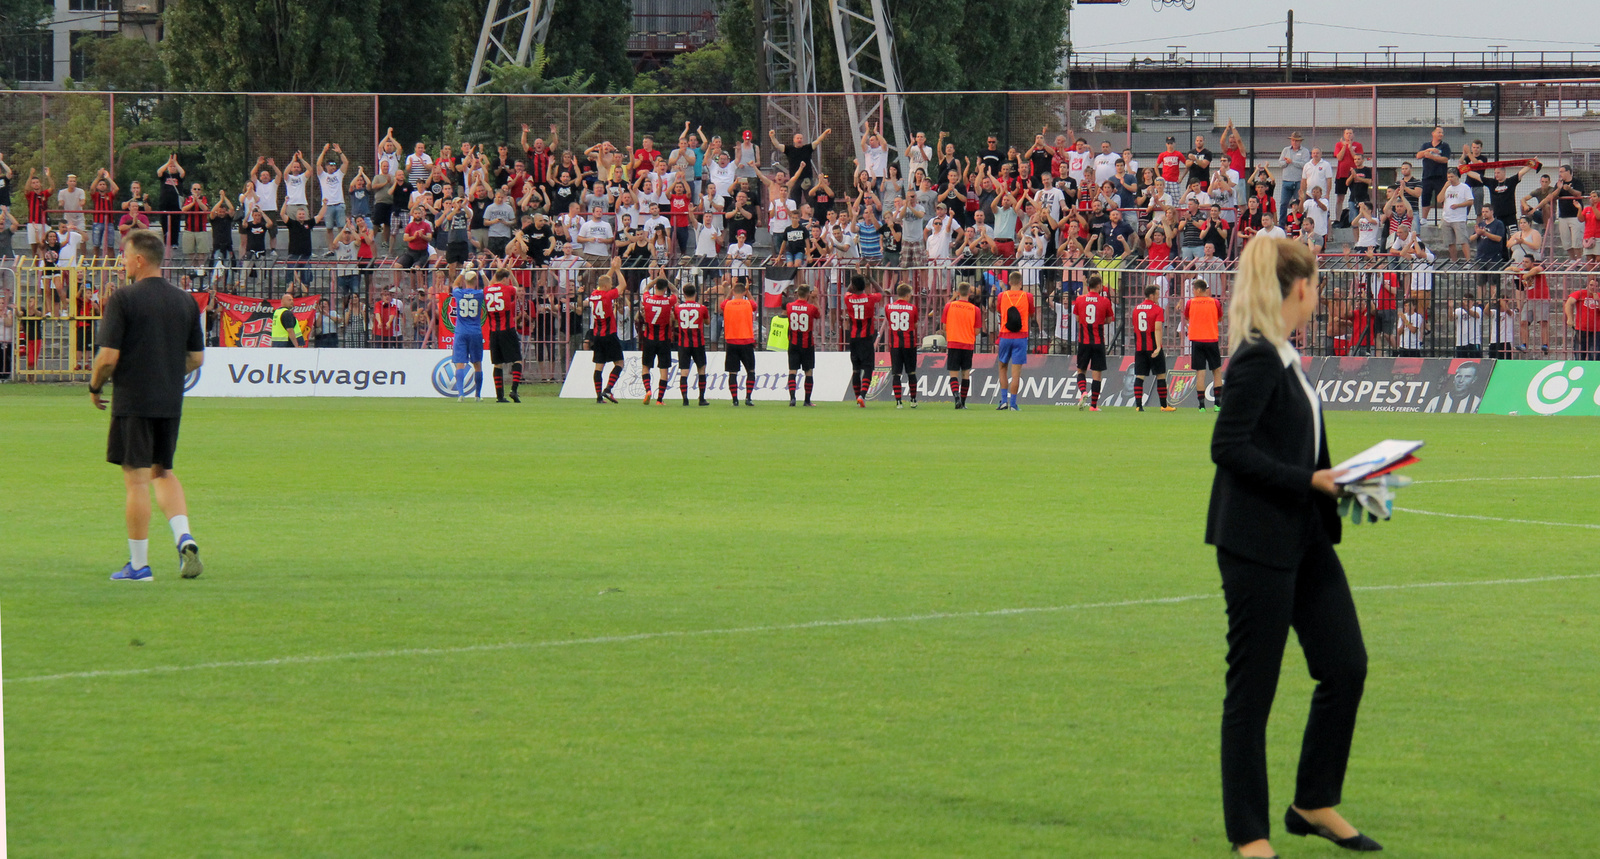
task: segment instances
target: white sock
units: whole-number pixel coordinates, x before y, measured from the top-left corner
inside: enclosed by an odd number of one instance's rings
[[[187,515],[179,515],[170,518],[169,522],[175,542],[179,541],[185,534],[189,534],[189,524]]]
[[[148,539],[135,540],[129,538],[130,562],[133,569],[137,570],[148,566]]]

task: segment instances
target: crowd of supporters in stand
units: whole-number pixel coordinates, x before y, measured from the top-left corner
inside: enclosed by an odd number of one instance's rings
[[[877,126],[858,128],[859,140],[833,140],[839,152],[860,152],[847,176],[829,175],[817,149],[834,135],[713,136],[686,123],[676,140],[563,146],[554,125],[541,137],[524,125],[516,145],[402,146],[389,131],[378,144],[375,164],[354,165],[335,142],[313,158],[260,156],[237,190],[192,183],[175,153],[154,174],[152,187],[120,187],[104,168],[89,179],[13,172],[0,153],[0,254],[11,254],[10,230],[26,232],[26,256],[55,273],[116,252],[119,235],[144,226],[161,231],[190,288],[248,290],[259,276],[261,294],[337,283],[323,326],[346,342],[430,342],[436,302],[463,265],[508,266],[518,274],[534,339],[580,341],[582,292],[619,257],[632,299],[644,279],[662,274],[715,286],[724,279],[812,284],[823,301],[836,300],[850,274],[864,270],[937,299],[958,282],[973,282],[981,303],[1015,270],[1048,306],[1063,307],[1093,272],[1123,272],[1128,295],[1154,282],[1164,301],[1181,302],[1193,277],[1207,278],[1225,301],[1230,262],[1252,235],[1289,236],[1331,256],[1329,267],[1372,272],[1334,283],[1321,334],[1356,353],[1403,354],[1447,345],[1459,301],[1486,332],[1475,345],[1548,350],[1552,320],[1587,332],[1600,316],[1591,285],[1574,304],[1551,294],[1546,271],[1600,267],[1600,190],[1588,192],[1567,166],[1542,173],[1539,162],[1489,167],[1479,140],[1454,153],[1437,127],[1385,186],[1349,128],[1325,150],[1292,133],[1277,158],[1247,159],[1241,135],[1230,121],[1213,151],[1205,135],[1140,158],[1108,141],[1043,129],[1024,145],[990,136],[976,152],[960,152],[943,131],[894,151]],[[20,309],[23,318],[73,315],[59,275]],[[1070,314],[1058,313],[1054,340],[1071,341]],[[1451,260],[1475,274],[1451,275]]]

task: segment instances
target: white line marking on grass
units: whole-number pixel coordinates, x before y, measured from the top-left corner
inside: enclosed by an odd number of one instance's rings
[[[1579,475],[1577,476],[1525,476],[1503,477],[1477,477],[1442,479],[1414,480],[1413,485],[1420,485],[1471,482],[1526,481],[1576,480],[1600,479],[1600,475]]]
[[[1443,513],[1409,508],[1395,507],[1394,510],[1409,513],[1450,518],[1523,524],[1528,524],[1600,530],[1600,524],[1576,523],[1497,517],[1478,515]]]
[[[5,684],[146,675],[241,667],[264,667],[411,656],[428,656],[588,645],[625,643],[657,639],[715,636],[956,619],[967,619],[1112,608],[1162,605],[1221,599],[1220,592],[1167,597],[1038,607],[1026,607],[964,612],[940,612],[916,615],[823,620],[791,624],[696,630],[665,631],[534,642],[515,642],[435,648],[413,648],[320,655],[292,656],[258,660],[241,660],[130,669],[100,670],[5,678]],[[1353,587],[1352,591],[1380,591],[1435,588],[1527,584],[1600,578],[1600,573],[1591,574],[1474,581],[1436,582]]]

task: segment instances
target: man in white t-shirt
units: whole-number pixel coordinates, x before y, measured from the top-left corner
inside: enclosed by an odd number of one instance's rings
[[[933,154],[933,150],[926,142],[926,136],[924,132],[917,132],[912,143],[906,147],[905,154],[909,168],[908,176],[913,182],[917,170],[923,170],[925,174]]]
[[[321,171],[317,175],[322,204],[325,208],[325,226],[331,247],[331,237],[344,227],[346,220],[346,210],[344,192],[344,179],[348,164],[348,159],[338,144],[326,144],[318,159]],[[335,164],[328,156],[330,150],[339,157],[339,163]]]
[[[57,199],[58,207],[63,210],[62,219],[75,230],[83,230],[85,221],[83,211],[86,198],[86,191],[78,185],[76,174],[67,174],[65,186],[57,192]]]
[[[284,192],[282,212],[286,219],[297,218],[300,211],[309,212],[306,194],[307,174],[307,165],[300,151],[296,151],[282,177]]]
[[[1284,230],[1278,226],[1276,217],[1271,213],[1264,213],[1262,216],[1262,228],[1255,234],[1260,237],[1275,238],[1286,238],[1287,236]]]
[[[725,207],[730,203],[733,185],[737,178],[737,167],[732,161],[730,154],[725,150],[719,150],[705,169],[710,182],[710,196],[723,202]]]
[[[1438,202],[1442,210],[1442,232],[1452,261],[1466,256],[1466,243],[1471,235],[1469,220],[1474,198],[1471,188],[1463,183],[1457,170],[1452,167],[1447,174],[1447,183],[1438,195]]]
[[[1330,202],[1323,192],[1323,186],[1319,184],[1311,184],[1310,192],[1304,205],[1304,211],[1314,237],[1314,249],[1320,251],[1324,250],[1330,226]]]
[[[1320,148],[1312,148],[1308,162],[1302,167],[1302,178],[1299,191],[1302,199],[1309,199],[1311,186],[1322,187],[1324,200],[1332,200],[1336,165],[1323,158]]]
[[[1076,142],[1074,149],[1067,154],[1067,173],[1076,183],[1078,187],[1083,188],[1086,171],[1090,167],[1091,155],[1087,139],[1079,137]]]
[[[1120,156],[1113,152],[1109,142],[1103,141],[1100,145],[1101,151],[1093,159],[1095,182],[1097,186],[1111,179],[1116,174],[1115,165]]]
[[[588,265],[588,270],[585,274],[585,284],[591,288],[598,273],[610,265],[611,247],[615,240],[613,228],[605,219],[603,213],[590,212],[587,220],[577,230],[576,238],[582,243],[581,250],[583,258]]]
[[[750,275],[749,264],[754,255],[754,250],[743,230],[740,230],[727,250],[728,263],[730,268],[730,275],[736,279],[743,278],[747,284]]]
[[[875,189],[881,189],[881,183],[887,176],[889,148],[881,133],[881,124],[875,128],[869,126],[864,132],[862,140],[864,159],[862,166],[872,181]]]

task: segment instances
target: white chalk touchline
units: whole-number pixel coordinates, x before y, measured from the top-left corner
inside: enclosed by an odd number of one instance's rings
[[[1416,480],[1412,485],[1423,485],[1468,482],[1529,481],[1577,480],[1600,479],[1600,475],[1578,475],[1574,476],[1526,476],[1504,477],[1476,477],[1445,479]]]
[[[1523,524],[1528,524],[1600,530],[1600,524],[1559,522],[1551,521],[1496,517],[1480,515],[1456,514],[1422,510],[1409,508],[1395,507],[1394,510],[1414,514],[1463,519]]]
[[[1174,604],[1222,598],[1220,592],[1179,596],[1040,607],[1025,607],[978,611],[812,621],[792,624],[713,629],[651,632],[575,639],[517,642],[437,648],[414,648],[321,655],[291,656],[257,660],[228,661],[131,669],[101,670],[6,678],[5,683],[15,683],[130,676],[240,667],[262,667],[409,656],[426,656],[512,650],[524,650],[581,645],[624,643],[656,639],[773,632],[951,619],[965,619],[1110,608]],[[1600,573],[1529,578],[1359,586],[1352,591],[1382,591],[1430,588],[1525,584],[1600,578]]]

